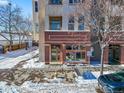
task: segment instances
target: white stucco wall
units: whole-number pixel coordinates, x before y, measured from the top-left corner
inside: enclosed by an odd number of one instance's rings
[[[73,15],[74,16],[75,16],[75,18],[79,19],[77,17],[77,15],[76,17],[75,14],[77,12],[77,8],[76,5],[70,5],[68,0],[63,0],[63,1],[62,5],[51,5],[47,2],[50,0],[46,0],[46,5],[44,6],[46,6],[45,10],[46,8],[45,12],[46,10],[45,16],[46,14],[45,19],[45,30],[49,30],[49,16],[62,16],[62,31],[68,31],[68,21],[69,17]],[[74,26],[76,32],[77,30],[78,32],[78,24],[77,20],[75,20],[75,26],[74,24],[75,28]],[[80,11],[81,10],[78,10],[78,14]],[[87,30],[89,29],[85,29],[85,31]],[[81,11],[82,13],[82,10]]]

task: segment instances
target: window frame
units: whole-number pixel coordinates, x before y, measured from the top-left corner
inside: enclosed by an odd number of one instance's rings
[[[84,3],[85,0],[69,0],[69,4],[71,5],[75,4]]]
[[[84,30],[85,28],[85,20],[83,19],[85,19],[83,15],[80,15],[78,18],[78,30]],[[81,26],[83,25],[83,29],[79,29],[80,27]]]
[[[38,1],[34,1],[34,11],[37,12],[39,11],[38,5]]]
[[[111,5],[123,5],[124,3],[124,1],[122,0],[119,2],[119,0],[111,0]]]
[[[50,16],[49,19],[49,30],[62,30],[62,16]],[[52,29],[52,19],[55,18],[55,21],[59,21],[60,19],[60,25],[59,23],[60,27],[59,29]]]
[[[75,26],[74,28],[75,24],[74,16],[70,16],[68,19],[68,30],[75,30]],[[73,28],[70,29],[71,25]]]
[[[56,3],[58,2],[55,3],[54,1],[54,4],[52,0],[47,1],[49,2],[49,5],[62,5],[63,4],[63,0],[60,0],[61,3]],[[55,0],[57,1],[59,0]]]

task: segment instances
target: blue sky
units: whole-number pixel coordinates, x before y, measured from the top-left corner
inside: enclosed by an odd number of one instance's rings
[[[11,0],[12,2],[16,4],[20,7],[22,8],[23,12],[23,13],[25,16],[32,15],[32,0]]]

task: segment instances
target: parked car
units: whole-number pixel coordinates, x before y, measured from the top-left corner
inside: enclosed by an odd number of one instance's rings
[[[101,90],[105,93],[124,93],[124,71],[119,71],[121,72],[110,73],[112,74],[107,74],[99,76],[98,81],[99,86]]]

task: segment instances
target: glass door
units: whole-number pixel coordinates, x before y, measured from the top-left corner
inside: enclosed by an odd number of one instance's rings
[[[121,54],[120,50],[120,46],[118,45],[110,45],[109,48],[109,64],[114,65],[120,64],[120,52]]]
[[[51,62],[59,62],[60,60],[60,45],[52,45],[51,48]]]

